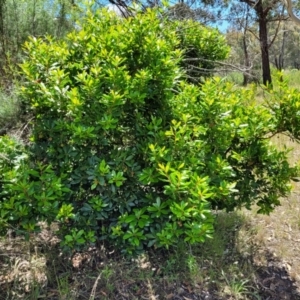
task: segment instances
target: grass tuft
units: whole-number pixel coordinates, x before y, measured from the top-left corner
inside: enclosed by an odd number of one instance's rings
[[[10,127],[14,126],[18,123],[18,119],[21,111],[20,106],[21,108],[21,103],[16,92],[17,91],[13,91],[9,93],[9,94],[3,91],[0,91],[0,131],[5,129],[9,129]]]

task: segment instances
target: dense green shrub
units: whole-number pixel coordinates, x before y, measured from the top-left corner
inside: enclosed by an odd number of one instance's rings
[[[74,32],[63,42],[56,42],[49,38],[45,41],[33,39],[25,45],[28,53],[28,60],[21,66],[26,77],[22,96],[30,105],[34,116],[32,141],[27,160],[22,169],[13,168],[15,178],[13,188],[7,184],[2,188],[9,193],[1,204],[1,220],[27,230],[33,230],[36,220],[59,221],[63,247],[74,248],[103,240],[129,253],[135,252],[150,247],[168,247],[175,244],[180,238],[190,243],[200,242],[211,235],[213,228],[213,209],[232,209],[257,203],[260,207],[261,212],[269,213],[279,202],[279,197],[287,194],[290,189],[289,180],[297,174],[297,168],[290,167],[286,159],[287,151],[279,151],[269,144],[268,135],[278,131],[278,121],[274,112],[253,102],[253,91],[238,90],[229,84],[216,79],[208,81],[200,87],[187,82],[181,68],[185,51],[180,49],[182,41],[173,22],[159,18],[157,11],[150,10],[133,18],[121,19],[102,11],[89,15],[79,32]],[[200,40],[201,35],[209,36],[209,29],[198,30],[198,25],[188,31]],[[215,49],[215,39],[206,38],[206,46]],[[226,54],[226,47],[220,38],[218,48]],[[18,206],[27,208],[22,215],[18,214]],[[16,209],[9,206],[10,200]]]
[[[57,177],[51,167],[51,165],[46,165],[38,162],[36,163],[29,161],[29,156],[28,152],[21,143],[14,139],[6,136],[0,137],[0,232],[4,234],[11,224],[17,226],[12,229],[21,229],[27,236],[30,232],[38,230],[37,221],[48,221],[55,220],[59,212],[60,204],[60,200],[65,192],[70,191],[61,182],[64,177]]]
[[[53,42],[50,38],[47,43],[34,39],[26,45],[30,59],[22,67],[29,79],[23,93],[31,102],[36,119],[34,125],[34,153],[37,160],[52,165],[57,174],[69,178],[65,183],[73,192],[62,206],[59,217],[62,231],[73,231],[65,239],[65,245],[72,247],[77,244],[79,237],[82,243],[94,241],[99,235],[102,239],[110,239],[119,244],[126,244],[127,251],[147,245],[168,246],[181,236],[192,241],[200,241],[212,231],[212,219],[207,202],[203,201],[186,206],[179,195],[171,195],[166,200],[163,178],[157,173],[153,183],[146,178],[156,171],[156,164],[149,169],[153,154],[147,154],[150,145],[165,138],[164,130],[168,129],[174,116],[171,107],[174,91],[178,86],[183,74],[180,68],[182,53],[182,32],[179,32],[175,22],[162,21],[154,10],[124,21],[103,11],[96,15],[90,15],[81,31],[70,34],[65,42]],[[191,37],[191,49],[201,42],[201,36],[206,37],[202,49],[208,52],[207,48],[215,49],[216,40],[212,34],[211,44],[206,43],[209,30],[198,26],[186,28],[187,36],[196,36],[195,42]],[[206,187],[208,181],[195,175],[191,184]],[[227,51],[223,38],[219,37],[217,45],[220,49],[220,56],[225,56]],[[189,188],[187,184],[179,193],[188,193]],[[185,207],[188,212],[184,216],[179,210]],[[186,40],[184,46],[188,48]]]

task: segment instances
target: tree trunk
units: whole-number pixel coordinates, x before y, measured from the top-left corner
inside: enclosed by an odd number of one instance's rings
[[[0,63],[1,61],[0,68],[0,74],[3,79],[5,72],[6,60],[7,62],[6,55],[7,51],[6,46],[6,38],[7,38],[5,30],[5,1],[7,0],[0,0]],[[2,81],[0,77],[0,79],[0,88]]]
[[[286,41],[287,33],[286,26],[285,22],[283,26],[283,30],[282,41],[281,48],[279,51],[279,56],[275,55],[275,65],[277,69],[277,70],[282,71],[284,67],[284,53]],[[279,23],[276,34],[278,33],[280,23]],[[280,80],[282,81],[283,80],[282,75],[281,76]],[[282,13],[283,14],[284,12],[284,8],[283,6]]]
[[[250,69],[250,59],[248,49],[247,41],[246,36],[248,28],[249,9],[249,6],[247,6],[246,9],[245,23],[243,31],[243,36],[242,43],[244,54],[244,63],[246,68],[247,68],[246,72],[243,73],[243,85],[246,86],[250,81],[250,73],[249,75]]]
[[[261,53],[262,64],[263,80],[263,84],[265,85],[270,84],[272,83],[270,66],[269,55],[268,35],[267,28],[267,10],[264,10],[262,2],[262,0],[259,0],[256,5],[255,9],[257,13],[259,26],[259,34]]]
[[[5,37],[6,39],[5,32],[5,27],[4,23],[5,17],[5,0],[0,0],[0,35],[1,51],[2,53],[6,53],[6,48]]]
[[[246,38],[246,34],[244,31],[243,40],[243,46],[244,56],[245,66],[247,67],[247,71],[243,73],[243,85],[246,86],[249,82],[250,81],[249,74],[250,61],[249,56],[247,44]]]

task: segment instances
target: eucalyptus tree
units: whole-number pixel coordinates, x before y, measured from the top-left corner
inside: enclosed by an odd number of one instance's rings
[[[278,30],[275,34],[272,39],[269,39],[268,30],[268,23],[276,22],[280,24],[284,20],[289,19],[284,9],[283,4],[280,0],[256,0],[258,1],[250,0],[240,0],[240,2],[246,3],[249,7],[253,9],[256,15],[259,31],[258,39],[259,39],[261,51],[262,71],[264,84],[271,84],[272,82],[270,66],[269,50],[271,46],[275,40],[277,36]]]

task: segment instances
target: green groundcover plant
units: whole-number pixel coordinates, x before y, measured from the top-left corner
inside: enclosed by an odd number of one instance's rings
[[[74,31],[63,41],[33,38],[25,44],[28,58],[21,66],[25,81],[21,95],[34,116],[31,141],[26,149],[7,137],[1,138],[0,149],[6,156],[0,157],[1,183],[0,220],[3,232],[10,226],[29,233],[37,229],[37,221],[58,222],[62,248],[76,249],[102,241],[126,253],[136,253],[151,247],[169,247],[181,240],[191,243],[202,242],[213,233],[214,209],[232,210],[257,204],[261,213],[269,213],[280,203],[279,198],[290,192],[290,180],[298,175],[298,168],[289,165],[287,158],[288,150],[278,151],[270,142],[269,137],[281,132],[289,133],[298,139],[299,133],[298,107],[300,100],[297,93],[288,94],[287,87],[283,87],[288,95],[282,101],[282,92],[271,92],[268,106],[255,103],[253,90],[239,89],[219,79],[208,79],[203,85],[191,84],[185,62],[190,55],[204,55],[212,60],[225,58],[229,51],[222,36],[216,32],[191,21],[167,21],[158,10],[150,10],[125,19],[102,10],[88,14],[79,31]]]

